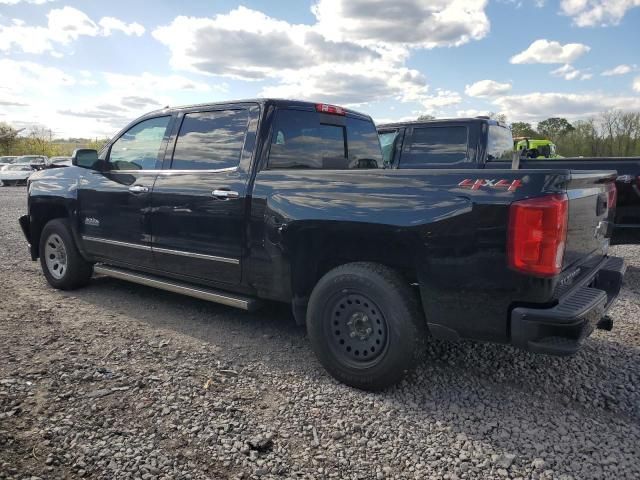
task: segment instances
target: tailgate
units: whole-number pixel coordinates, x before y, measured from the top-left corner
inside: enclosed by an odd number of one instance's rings
[[[615,186],[616,172],[600,172],[572,171],[567,187],[567,193],[569,201],[568,228],[563,267],[565,270],[594,256],[603,256],[607,254],[612,228],[616,194]]]

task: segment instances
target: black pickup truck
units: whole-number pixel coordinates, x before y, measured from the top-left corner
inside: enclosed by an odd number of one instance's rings
[[[492,183],[468,185],[469,170],[385,170],[378,135],[370,117],[335,106],[292,101],[265,99],[164,109],[147,114],[120,131],[100,153],[93,150],[76,150],[71,167],[38,172],[29,179],[28,214],[20,218],[33,261],[39,258],[46,279],[54,288],[71,289],[87,284],[94,272],[252,311],[262,300],[291,303],[296,322],[306,323],[312,347],[325,368],[338,379],[355,387],[376,390],[397,382],[414,363],[428,335],[447,339],[468,338],[513,344],[531,351],[563,355],[575,352],[595,327],[611,328],[611,321],[605,314],[619,292],[624,271],[624,261],[607,255],[614,172],[573,172],[567,169],[529,170],[495,169]]]
[[[437,169],[447,168],[464,169],[508,169],[513,157],[513,139],[510,129],[502,123],[485,117],[474,118],[438,119],[425,121],[385,124],[378,126],[384,153],[385,163],[395,168],[408,169],[428,168]],[[640,157],[613,157],[545,158],[528,158],[524,155],[519,161],[520,168],[533,169],[555,169],[617,171],[617,201],[614,229],[611,244],[640,243]]]

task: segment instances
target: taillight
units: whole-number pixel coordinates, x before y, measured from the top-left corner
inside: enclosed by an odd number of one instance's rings
[[[511,204],[510,211],[507,255],[510,267],[518,271],[544,277],[551,277],[561,272],[567,234],[568,214],[568,199],[566,195],[555,194],[515,202]]]
[[[611,182],[606,184],[607,188],[607,205],[610,210],[615,208],[617,203],[617,190],[615,182]]]
[[[345,109],[341,107],[327,104],[316,104],[316,112],[331,114],[344,116],[346,113]]]

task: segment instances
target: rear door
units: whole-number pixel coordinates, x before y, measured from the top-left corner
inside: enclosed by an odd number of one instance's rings
[[[178,119],[173,152],[167,155],[164,166],[156,181],[152,197],[152,213],[153,245],[155,268],[173,276],[184,277],[188,280],[233,284],[240,283],[243,248],[247,188],[257,126],[258,105],[241,104],[221,107],[217,109],[185,112]]]
[[[107,261],[129,264],[133,266],[148,267],[152,266],[151,233],[148,218],[152,188],[167,144],[171,116],[162,116],[146,119],[133,125],[118,137],[104,153],[102,160],[106,161],[105,171],[86,170],[78,185],[79,227],[84,247],[89,254]]]

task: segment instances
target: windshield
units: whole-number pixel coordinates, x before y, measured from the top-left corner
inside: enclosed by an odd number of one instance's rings
[[[396,137],[397,139],[398,131],[396,130],[394,131],[381,132],[379,135],[379,138],[382,150],[383,159],[383,163],[386,168],[391,165],[393,161],[394,148],[394,144]]]
[[[513,142],[511,130],[503,126],[497,125],[489,125],[487,152],[487,161],[504,160],[512,160]]]

